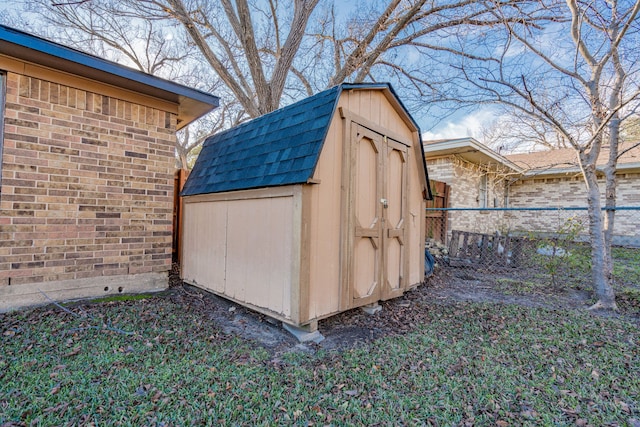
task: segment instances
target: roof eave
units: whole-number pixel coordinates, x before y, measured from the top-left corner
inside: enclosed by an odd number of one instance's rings
[[[447,156],[455,154],[478,153],[489,162],[493,161],[506,167],[518,173],[524,173],[523,169],[503,156],[477,142],[472,138],[462,138],[451,140],[444,140],[427,144],[424,147],[427,158],[431,158]]]
[[[557,168],[541,169],[524,171],[522,174],[524,178],[534,178],[540,176],[548,177],[551,176],[557,176],[581,173],[580,168],[576,165],[575,167]],[[622,163],[617,165],[616,172],[621,172],[640,171],[640,162],[630,162],[628,163]],[[602,171],[599,166],[596,171],[600,172]]]
[[[178,130],[219,106],[219,98],[211,94],[166,80],[50,41],[12,28],[0,25],[0,53],[30,63],[79,76],[110,85],[118,87],[173,103],[178,105]]]
[[[176,130],[180,130],[199,118],[210,112],[219,106],[219,100],[217,97],[214,104],[208,102],[204,102],[196,100],[187,96],[180,96],[178,102],[178,110]]]

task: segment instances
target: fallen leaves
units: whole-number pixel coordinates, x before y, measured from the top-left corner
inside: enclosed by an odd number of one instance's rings
[[[51,395],[55,395],[56,394],[60,391],[61,386],[60,383],[58,383],[49,390],[49,394]]]
[[[69,352],[65,354],[64,353],[64,357],[70,357],[78,355],[81,351],[81,346],[79,345],[77,345]]]

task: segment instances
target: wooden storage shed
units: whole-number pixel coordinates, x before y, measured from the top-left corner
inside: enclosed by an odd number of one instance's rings
[[[425,199],[430,198],[427,172],[419,129],[388,84],[343,84],[208,138],[184,187],[182,274],[184,280],[290,324],[314,330],[319,319],[353,308],[400,296],[406,290],[421,283],[424,278],[424,219]]]

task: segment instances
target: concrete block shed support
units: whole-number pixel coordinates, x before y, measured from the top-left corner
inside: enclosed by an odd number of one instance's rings
[[[366,314],[373,315],[380,311],[382,311],[382,306],[377,303],[376,303],[365,306],[361,307],[361,308]]]
[[[317,329],[317,324],[313,331],[306,327],[298,327],[283,323],[283,328],[293,335],[299,341],[303,343],[306,342],[313,342],[318,343],[322,342],[325,338]]]

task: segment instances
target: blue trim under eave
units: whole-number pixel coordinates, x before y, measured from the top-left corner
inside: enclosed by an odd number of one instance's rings
[[[182,96],[210,105],[215,108],[219,106],[219,98],[208,93],[163,79],[98,57],[42,38],[4,25],[0,25],[0,53],[4,53],[3,42],[11,43],[17,46],[97,70],[97,71],[104,72],[177,95]]]

